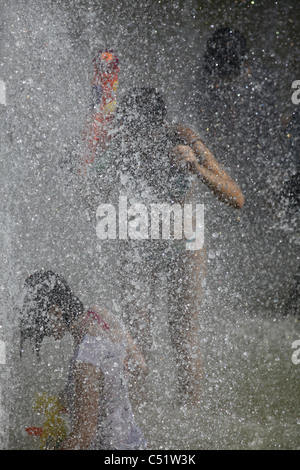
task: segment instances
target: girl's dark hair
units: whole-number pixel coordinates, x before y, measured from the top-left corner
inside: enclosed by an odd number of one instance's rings
[[[43,337],[48,335],[48,326],[49,316],[48,311],[51,306],[60,306],[67,327],[68,329],[76,317],[84,313],[83,305],[79,299],[74,295],[63,277],[51,271],[38,271],[29,276],[25,282],[25,293],[23,307],[20,313],[21,345],[21,351],[22,353],[23,344],[26,338],[34,339],[36,352],[38,356]]]
[[[142,88],[134,88],[127,92],[120,101],[117,111],[117,116],[119,123],[124,123],[125,127],[139,128],[143,127],[144,129],[162,124],[166,116],[166,107],[163,99],[160,93],[154,88],[140,87]]]
[[[238,76],[241,70],[242,63],[247,59],[248,48],[246,38],[240,31],[231,29],[230,27],[226,26],[219,28],[215,31],[210,39],[208,39],[206,46],[206,51],[204,57],[204,67],[210,74],[214,74],[220,77]]]

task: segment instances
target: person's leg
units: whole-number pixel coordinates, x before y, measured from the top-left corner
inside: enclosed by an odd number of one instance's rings
[[[201,397],[202,360],[201,357],[199,331],[199,316],[201,305],[202,283],[205,276],[205,255],[203,251],[194,252],[190,251],[181,254],[173,267],[169,284],[170,288],[169,297],[169,317],[170,335],[175,357],[178,367],[178,382],[181,399],[194,404],[198,403]]]
[[[119,274],[119,280],[121,289],[121,303],[122,315],[124,322],[134,341],[139,351],[143,356],[147,367],[148,367],[150,351],[152,346],[151,317],[152,308],[150,283],[151,277],[148,269],[142,261],[140,256],[136,257],[139,253],[127,246],[128,253],[122,257],[122,268]],[[146,400],[146,385],[147,371],[145,372],[131,364],[130,375],[130,382],[132,398],[135,404],[140,404]]]

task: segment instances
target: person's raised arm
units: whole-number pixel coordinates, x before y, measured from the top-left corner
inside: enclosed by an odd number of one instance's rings
[[[185,145],[180,144],[176,146],[172,153],[175,160],[179,165],[187,164],[190,171],[198,175],[201,179],[218,197],[222,201],[236,208],[241,209],[244,204],[244,197],[241,190],[235,181],[222,169],[209,149],[195,132],[182,126],[177,126],[178,135],[183,139]]]

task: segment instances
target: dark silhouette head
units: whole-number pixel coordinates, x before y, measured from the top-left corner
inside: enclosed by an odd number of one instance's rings
[[[147,131],[154,126],[158,126],[162,125],[166,115],[166,107],[163,99],[160,93],[154,88],[149,88],[144,87],[140,88],[134,88],[126,93],[124,97],[120,101],[117,112],[117,118],[120,125],[138,132],[141,131]]]
[[[240,31],[232,29],[226,26],[219,28],[215,31],[210,39],[208,39],[206,46],[206,51],[204,57],[204,66],[206,71],[211,74],[221,78],[229,78],[237,76],[240,74],[243,64],[247,59],[248,48],[246,39]]]

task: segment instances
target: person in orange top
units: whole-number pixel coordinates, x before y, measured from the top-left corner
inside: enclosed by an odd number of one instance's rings
[[[97,151],[104,151],[111,139],[111,132],[114,115],[114,111],[116,107],[116,97],[118,86],[118,78],[119,68],[117,56],[112,51],[99,51],[93,61],[94,68],[92,82],[92,104],[91,102],[92,111],[89,115],[87,121],[83,134],[84,149],[83,154],[80,159],[80,163],[84,167],[79,170],[85,174],[87,165],[93,163]]]

